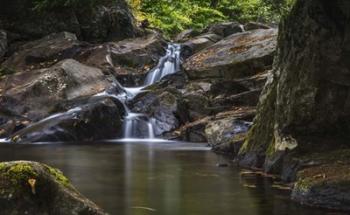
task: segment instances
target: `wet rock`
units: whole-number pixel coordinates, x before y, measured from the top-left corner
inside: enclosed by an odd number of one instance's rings
[[[152,119],[153,124],[155,128],[155,135],[160,136],[165,133],[172,131],[179,127],[180,125],[185,123],[188,119],[188,114],[180,93],[174,89],[161,89],[159,90],[151,90],[147,92],[142,93],[135,97],[131,103],[131,111],[139,113],[144,113]]]
[[[248,22],[248,23],[244,25],[244,30],[247,31],[255,30],[260,29],[271,29],[271,27],[265,24],[256,22]]]
[[[206,127],[205,131],[208,141],[208,143],[212,145],[223,144],[227,142],[232,140],[233,138],[241,135],[245,135],[249,128],[250,124],[250,123],[246,121],[238,120],[234,117],[229,117],[222,119],[216,120],[209,122],[207,126]]]
[[[55,214],[69,214],[76,215],[80,214],[93,215],[105,215],[106,213],[95,204],[81,194],[72,186],[67,178],[58,170],[43,164],[35,162],[23,161],[17,161],[13,162],[6,162],[0,163],[0,201],[1,213],[10,215],[21,214],[34,214],[38,215]]]
[[[220,40],[222,39],[222,37],[216,34],[210,33],[206,33],[208,34],[203,34],[193,38],[187,41],[182,44],[182,52],[181,54],[184,59],[185,59],[202,50],[214,44]]]
[[[277,37],[277,30],[273,29],[267,30],[256,30],[232,35],[209,47],[197,53],[186,60],[184,67],[190,79],[214,78],[229,80],[251,76],[267,70],[272,66],[274,52],[275,52]]]
[[[14,114],[26,117],[33,120],[37,120],[49,115],[52,111],[55,105],[63,101],[67,101],[82,97],[86,97],[91,96],[103,91],[111,86],[112,81],[109,81],[104,75],[101,70],[96,68],[85,66],[74,60],[69,59],[60,62],[49,68],[45,69],[35,70],[28,72],[23,72],[8,76],[0,81],[0,88],[3,92],[0,98],[1,100],[1,109],[11,110]]]
[[[13,134],[11,138],[15,142],[25,143],[34,142],[72,141],[91,141],[121,137],[122,131],[122,116],[123,110],[119,110],[122,105],[119,101],[113,100],[109,98],[91,98],[86,104],[76,107],[65,112],[56,114],[40,121],[29,125],[25,128]]]
[[[84,53],[77,59],[82,63],[102,69],[104,71],[111,72],[117,77],[121,84],[128,86],[136,86],[141,84],[147,71],[157,64],[158,60],[165,54],[165,49],[167,44],[163,38],[158,33],[152,32],[146,36],[132,39],[128,39],[118,42],[111,42],[96,46],[84,51]]]
[[[7,33],[5,31],[1,30],[0,31],[0,63],[1,63],[5,54],[7,50]]]
[[[207,138],[208,142],[213,148],[215,152],[221,153],[232,156],[236,156],[240,149],[247,134],[247,132],[251,125],[251,121],[254,116],[255,112],[255,108],[245,107],[239,107],[241,108],[236,108],[230,111],[225,112],[215,115],[208,123],[205,128],[205,134]]]
[[[21,39],[33,39],[42,37],[55,32],[66,31],[76,34],[80,39],[90,41],[104,41],[114,39],[118,40],[133,37],[139,33],[134,23],[134,19],[128,7],[127,3],[123,0],[112,1],[114,0],[99,1],[96,5],[91,8],[86,7],[68,8],[64,7],[60,8],[48,9],[41,12],[33,10],[34,6],[34,0],[5,0],[0,2],[0,28],[20,35]]]
[[[220,23],[214,24],[210,26],[209,27],[207,31],[218,35],[224,38],[233,34],[240,33],[244,31],[244,27],[240,23],[234,22],[223,22],[225,23]]]
[[[26,43],[18,48],[18,51],[11,55],[1,66],[8,69],[16,71],[27,71],[35,69],[44,68],[49,67],[54,64],[61,60],[75,57],[81,52],[84,46],[88,45],[80,42],[79,42],[74,34],[66,32],[52,34],[38,40]]]

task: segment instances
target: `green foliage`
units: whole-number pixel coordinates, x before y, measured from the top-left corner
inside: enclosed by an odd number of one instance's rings
[[[288,12],[294,0],[128,0],[135,13],[136,17],[140,20],[146,19],[150,22],[151,26],[163,30],[168,35],[172,35],[188,28],[201,29],[213,23],[223,21],[238,21],[242,22],[253,21],[257,21],[270,23],[279,21],[280,16]]]

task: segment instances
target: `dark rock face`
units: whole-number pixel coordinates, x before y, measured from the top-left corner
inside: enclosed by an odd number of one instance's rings
[[[201,51],[192,56],[184,62],[184,67],[190,79],[211,78],[219,78],[229,80],[250,76],[269,69],[271,67],[276,46],[277,30],[273,29],[267,30],[256,30],[232,35]]]
[[[0,87],[3,91],[1,98],[1,108],[9,110],[18,115],[23,115],[32,120],[37,120],[47,116],[49,113],[53,113],[55,106],[63,101],[72,100],[81,97],[85,97],[92,96],[110,87],[112,82],[107,79],[106,78],[100,69],[86,66],[72,59],[68,59],[60,62],[50,68],[18,73],[8,76],[0,81]]]
[[[92,98],[82,105],[71,109],[66,112],[53,115],[36,123],[34,123],[23,129],[13,134],[12,136],[13,141],[22,143],[35,142],[69,141],[89,141],[121,137],[122,125],[121,117],[122,117],[123,110],[119,108],[123,106],[118,101],[107,98]]]
[[[66,32],[57,33],[51,34],[41,39],[26,43],[18,48],[18,51],[11,55],[1,66],[8,69],[15,71],[27,71],[42,68],[46,68],[56,63],[61,60],[65,59],[72,58],[78,55],[87,44],[85,44],[77,40],[77,38],[74,34]]]
[[[6,31],[0,30],[0,63],[2,62],[2,58],[3,58],[7,50],[7,33],[5,32]]]
[[[93,215],[106,215],[106,213],[95,204],[83,196],[72,186],[67,178],[58,170],[40,163],[24,161],[17,161],[15,162],[10,162],[0,163],[0,187],[1,191],[0,196],[0,201],[1,213],[6,215],[29,214],[43,215],[52,214],[69,214],[76,215],[80,214]]]
[[[317,151],[329,153],[340,148],[349,148],[350,118],[349,103],[350,81],[349,77],[350,67],[348,60],[350,45],[349,31],[350,3],[345,0],[330,1],[304,0],[299,0],[287,19],[283,21],[280,28],[279,43],[274,69],[261,95],[256,118],[245,143],[241,150],[241,164],[248,167],[264,167],[265,171],[280,174],[291,168],[296,162],[290,162],[291,158],[298,161],[297,155],[311,155]],[[344,178],[341,186],[333,183],[331,178],[325,177],[324,182],[316,185],[309,189],[304,190],[297,184],[294,193],[294,199],[312,205],[323,207],[346,209],[345,205],[350,205],[345,194],[344,201],[340,201],[343,191],[349,192],[349,180]],[[310,172],[309,179],[316,177],[321,171]],[[349,169],[344,169],[343,175],[349,175]],[[297,170],[305,167],[299,166]],[[326,176],[328,171],[324,170]]]
[[[135,97],[133,101],[131,101],[132,111],[139,113],[143,113],[152,119],[155,127],[155,135],[160,136],[172,131],[179,127],[182,124],[187,121],[188,116],[186,108],[179,92],[175,89],[167,88],[169,89],[158,89],[143,93]]]
[[[55,32],[67,31],[74,33],[83,40],[92,41],[104,41],[108,39],[114,39],[118,40],[136,36],[138,31],[135,26],[133,17],[125,1],[123,0],[107,0],[101,1],[94,8],[88,9],[83,11],[83,8],[79,8],[75,10],[71,8],[53,9],[53,10],[40,13],[33,10],[33,0],[5,0],[0,2],[0,28],[20,35],[21,39],[26,39],[39,38]]]

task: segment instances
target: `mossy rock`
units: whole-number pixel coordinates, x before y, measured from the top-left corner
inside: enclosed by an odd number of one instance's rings
[[[35,162],[23,161],[15,161],[13,162],[8,162],[0,163],[0,207],[3,214],[13,215],[22,214],[29,214],[44,215],[51,214],[55,215],[62,214],[71,214],[76,215],[80,214],[93,215],[99,215],[106,214],[95,204],[83,196],[71,185],[69,181],[62,173],[62,172],[46,165]]]
[[[297,178],[292,194],[292,199],[306,205],[314,206],[331,209],[338,209],[348,211],[350,211],[350,160],[348,159],[350,155],[350,150],[340,150],[324,153],[316,153],[298,159],[303,159],[305,164],[308,164],[312,166],[299,172]]]

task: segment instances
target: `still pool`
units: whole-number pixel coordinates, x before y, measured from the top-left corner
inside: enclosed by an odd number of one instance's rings
[[[117,142],[86,144],[56,144],[22,145],[0,144],[0,161],[21,160],[31,160],[46,163],[63,171],[77,189],[112,215],[145,215],[149,214],[168,215],[293,215],[312,215],[335,214],[312,208],[304,207],[289,200],[289,191],[278,189],[272,185],[271,179],[264,178],[254,175],[242,176],[238,167],[228,160],[215,154],[203,145],[177,142],[149,142],[139,143],[135,141],[131,143]],[[228,163],[230,167],[218,167],[217,163]]]

